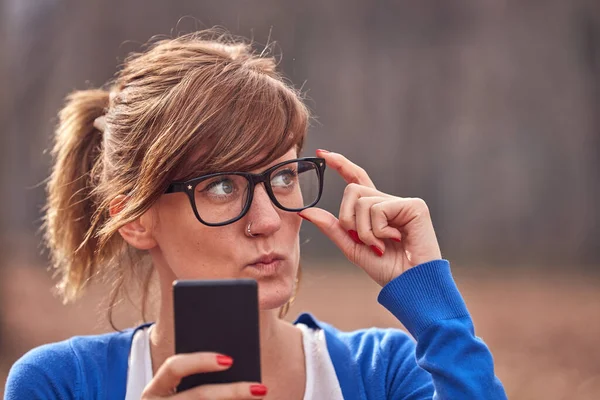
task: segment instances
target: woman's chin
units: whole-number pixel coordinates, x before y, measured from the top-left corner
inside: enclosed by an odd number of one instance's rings
[[[293,292],[293,284],[292,282],[270,281],[263,281],[259,281],[258,295],[259,309],[262,310],[270,310],[280,308],[286,304],[292,296]]]

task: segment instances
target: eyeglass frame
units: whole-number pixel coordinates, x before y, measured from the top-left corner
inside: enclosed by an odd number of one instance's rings
[[[215,227],[228,225],[237,221],[244,217],[250,208],[252,203],[255,189],[258,184],[263,183],[267,194],[274,205],[283,211],[296,212],[312,207],[318,203],[322,195],[323,190],[324,176],[326,165],[325,159],[317,157],[304,157],[285,161],[272,166],[258,174],[246,172],[225,172],[213,173],[194,178],[184,181],[173,181],[167,188],[164,193],[166,194],[182,192],[186,193],[190,201],[194,213],[199,222],[205,225]],[[203,220],[200,216],[197,209],[195,199],[195,189],[198,184],[208,179],[227,175],[235,175],[245,177],[248,182],[248,194],[246,202],[239,216],[223,222],[217,223],[210,223]],[[272,190],[270,179],[270,174],[284,165],[305,161],[311,162],[317,166],[316,171],[319,178],[319,189],[317,197],[310,205],[297,208],[287,208],[280,204]]]

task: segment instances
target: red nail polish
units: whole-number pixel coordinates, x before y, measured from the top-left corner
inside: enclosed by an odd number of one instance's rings
[[[398,242],[400,243],[401,241],[401,239],[396,238],[392,238],[393,241]]]
[[[357,232],[353,230],[349,230],[348,233],[355,243],[360,244],[365,244],[360,239]]]
[[[370,246],[373,251],[377,256],[382,257],[384,253],[383,252],[383,251],[376,246],[374,245],[372,245]]]
[[[250,391],[253,396],[263,396],[267,394],[267,387],[261,384],[250,385]]]
[[[331,153],[329,151],[322,149],[318,149],[317,151],[319,152],[326,153]]]
[[[312,222],[310,219],[304,216],[299,213],[297,213],[300,217],[307,221]]]
[[[222,366],[231,366],[233,363],[233,359],[230,357],[223,355],[217,355],[217,363]]]

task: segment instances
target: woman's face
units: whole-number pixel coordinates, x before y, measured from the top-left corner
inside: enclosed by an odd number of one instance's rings
[[[267,194],[263,184],[258,184],[255,189],[253,200],[249,210],[243,218],[231,224],[218,227],[206,226],[196,219],[186,193],[176,193],[162,196],[152,208],[153,222],[152,232],[158,246],[150,251],[156,267],[160,269],[162,279],[198,279],[251,278],[257,280],[259,287],[259,303],[261,309],[271,309],[279,307],[286,303],[292,295],[294,282],[299,262],[299,231],[302,219],[296,213],[283,211],[273,204]],[[296,158],[296,150],[291,150],[283,156],[263,168],[251,172],[258,173],[277,163]],[[246,236],[246,228],[250,222],[253,237]]]

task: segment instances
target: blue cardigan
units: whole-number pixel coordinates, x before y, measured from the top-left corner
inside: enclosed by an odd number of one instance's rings
[[[410,269],[384,287],[377,300],[398,318],[417,341],[398,329],[369,329],[343,333],[305,313],[296,321],[324,331],[328,350],[345,400],[420,399],[471,399],[483,400],[507,399],[502,385],[495,375],[492,356],[485,344],[475,336],[473,324],[463,300],[455,284],[447,260],[436,260]],[[9,374],[5,390],[5,400],[28,399],[124,399],[126,391],[128,360],[133,335],[138,328],[96,336],[75,337],[62,342],[45,345],[30,351],[14,364]]]

